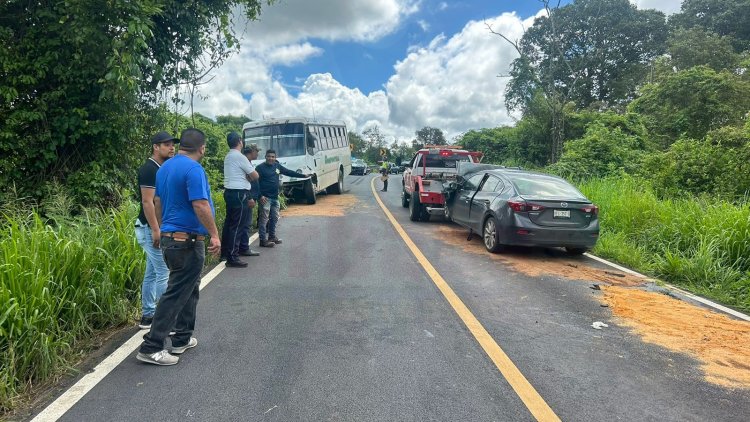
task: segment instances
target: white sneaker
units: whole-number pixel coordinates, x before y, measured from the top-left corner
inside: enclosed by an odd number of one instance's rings
[[[185,346],[179,347],[173,347],[171,351],[171,354],[175,355],[179,355],[183,353],[188,349],[191,348],[196,347],[198,343],[196,338],[195,337],[191,337],[189,341]]]
[[[177,364],[179,360],[179,356],[174,356],[166,350],[161,350],[161,351],[150,354],[139,352],[136,357],[140,361],[147,363],[164,366],[173,365]]]

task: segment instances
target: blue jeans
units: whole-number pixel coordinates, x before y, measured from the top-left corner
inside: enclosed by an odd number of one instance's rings
[[[144,227],[135,227],[135,233],[137,241],[144,250],[146,254],[146,267],[141,291],[142,299],[142,315],[146,317],[151,317],[155,314],[156,305],[167,287],[167,282],[169,275],[169,271],[166,264],[161,250],[153,246],[152,236],[150,227],[146,226]]]
[[[258,232],[260,240],[266,240],[270,238],[276,237],[275,233],[279,215],[280,204],[277,198],[272,199],[268,197],[266,204],[261,204],[259,208],[259,225]]]
[[[200,276],[205,260],[205,242],[196,240],[179,241],[168,237],[161,237],[161,246],[165,261],[170,270],[168,288],[162,296],[157,307],[150,331],[144,337],[144,341],[140,348],[141,352],[150,354],[164,349],[164,341],[174,327],[176,333],[172,338],[172,347],[182,347],[189,342],[195,326],[196,312],[199,296]]]
[[[253,222],[252,219],[253,211],[254,207],[248,207],[248,211],[243,215],[243,219],[240,226],[241,232],[240,236],[239,251],[242,252],[250,250],[249,242],[249,238],[252,230],[252,226]],[[257,205],[259,200],[254,198],[254,199]]]

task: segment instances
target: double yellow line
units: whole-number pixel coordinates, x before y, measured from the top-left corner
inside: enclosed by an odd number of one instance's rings
[[[385,214],[398,233],[437,287],[498,369],[534,417],[539,421],[560,421],[559,418],[496,342],[427,259],[387,208],[377,193],[375,187],[375,177],[371,182],[371,191]]]

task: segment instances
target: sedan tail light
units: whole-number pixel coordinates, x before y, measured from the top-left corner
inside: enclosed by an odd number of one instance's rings
[[[586,213],[589,213],[593,215],[598,215],[599,209],[599,207],[595,205],[591,205],[591,206],[584,207],[582,210]]]
[[[508,203],[509,207],[514,211],[517,212],[540,211],[544,209],[545,207],[541,205],[528,203],[524,201],[519,201],[509,200]]]

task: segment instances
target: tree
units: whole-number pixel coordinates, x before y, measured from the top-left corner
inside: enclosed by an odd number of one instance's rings
[[[741,56],[734,52],[730,38],[726,36],[722,37],[698,27],[688,29],[678,28],[669,36],[668,49],[671,65],[678,70],[684,70],[696,66],[705,65],[716,71],[727,69],[733,72],[739,65]]]
[[[443,133],[441,129],[426,126],[421,129],[415,132],[416,137],[412,145],[414,149],[419,149],[424,148],[425,145],[443,145],[447,144],[446,140]]]
[[[171,119],[156,105],[164,92],[196,80],[194,72],[203,63],[212,66],[220,64],[229,52],[238,47],[229,17],[233,6],[245,6],[248,18],[256,17],[264,0],[146,0],[99,2],[87,0],[71,0],[63,2],[7,0],[0,3],[0,108],[0,184],[5,187],[14,185],[21,194],[41,199],[47,190],[46,184],[63,182],[82,203],[112,204],[118,201],[122,187],[131,186],[135,170],[148,150],[150,133],[170,127],[164,124]]]
[[[365,140],[359,135],[354,132],[349,131],[348,136],[349,142],[351,146],[351,150],[352,156],[358,157],[362,157],[367,148]]]
[[[736,53],[750,50],[750,3],[746,0],[684,0],[682,3],[681,12],[670,17],[669,24],[676,28],[702,28],[710,32],[729,37]]]
[[[537,19],[518,43],[490,29],[515,47],[519,56],[511,65],[511,79],[506,88],[506,104],[509,109],[523,111],[526,116],[536,98],[540,96],[545,100],[551,121],[551,141],[548,161],[555,162],[561,153],[565,127],[565,107],[569,101],[581,108],[597,103],[609,106],[624,104],[633,97],[650,61],[664,52],[667,31],[664,14],[653,10],[638,10],[627,0],[578,0],[564,7],[550,8],[549,1],[543,1],[548,15]]]
[[[699,66],[673,74],[656,83],[645,85],[641,91],[641,97],[629,104],[629,110],[642,115],[647,128],[659,147],[665,149],[681,137],[699,140],[704,138],[708,132],[726,126],[741,127],[750,107],[750,82],[731,72],[725,71],[717,72],[705,66]]]
[[[373,126],[363,130],[362,136],[365,141],[366,147],[364,154],[365,160],[371,163],[375,163],[382,160],[381,157],[380,150],[386,146],[385,136],[380,131],[379,126]]]

